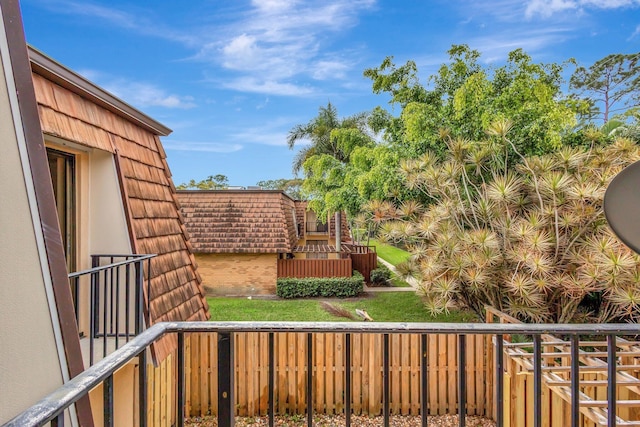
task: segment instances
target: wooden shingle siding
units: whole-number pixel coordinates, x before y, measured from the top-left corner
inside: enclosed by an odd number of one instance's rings
[[[66,88],[59,85],[34,72],[33,78],[42,129],[45,134],[61,138],[75,143],[115,154],[120,171],[124,194],[125,209],[128,213],[132,234],[132,246],[136,253],[151,253],[159,255],[152,260],[150,269],[151,289],[145,300],[149,301],[148,324],[162,321],[203,320],[208,319],[208,308],[201,283],[182,219],[178,212],[179,207],[170,173],[158,135]],[[154,348],[156,361],[162,361],[175,347],[175,338],[161,340]]]

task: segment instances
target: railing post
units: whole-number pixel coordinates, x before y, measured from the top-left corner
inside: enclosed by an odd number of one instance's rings
[[[466,335],[460,334],[458,337],[458,406],[459,427],[465,427],[466,423]]]
[[[533,357],[534,373],[534,427],[541,427],[541,419],[542,417],[541,411],[542,379],[542,368],[541,345],[541,338],[540,334],[533,335],[533,349],[534,353]]]
[[[390,423],[390,375],[389,366],[390,362],[389,347],[389,334],[385,333],[383,336],[383,413],[383,423],[384,427],[389,427]]]
[[[275,379],[275,356],[274,333],[269,331],[268,338],[269,362],[268,385],[269,389],[268,396],[268,404],[269,406],[268,411],[269,423],[269,427],[273,427],[275,422],[275,401],[274,397]]]
[[[97,337],[98,333],[99,325],[99,304],[100,300],[99,285],[99,272],[91,272],[92,289],[96,292],[91,298],[91,306],[90,308],[92,312],[91,320],[93,321],[92,326],[90,330],[90,338],[93,343],[93,337]],[[99,258],[95,256],[92,256],[92,268],[96,268],[99,264]]]
[[[607,353],[608,357],[607,360],[608,364],[607,373],[608,381],[607,390],[608,412],[607,427],[616,427],[617,407],[616,402],[617,372],[616,349],[616,336],[611,334],[607,336]]]
[[[99,272],[91,272],[90,295],[90,305],[89,309],[90,313],[89,322],[90,322],[89,329],[89,366],[93,365],[94,357],[94,338],[97,333],[97,325],[99,321],[98,314],[98,307],[99,291],[98,287],[99,281]]]
[[[177,379],[176,383],[177,405],[176,423],[177,427],[184,427],[185,411],[185,363],[184,352],[185,348],[184,343],[184,332],[178,332],[177,337]]]
[[[570,371],[571,379],[570,377],[571,385],[571,427],[578,427],[579,423],[579,403],[580,399],[579,388],[579,336],[575,335],[572,335],[570,340],[571,344],[571,352]]]
[[[113,399],[113,374],[108,376],[105,380],[103,384],[103,425],[106,427],[114,427],[114,421],[113,412],[114,408]]]
[[[309,332],[307,335],[307,379],[306,392],[307,414],[307,427],[312,427],[313,421],[313,410],[314,412],[313,403],[313,334]]]
[[[496,348],[495,352],[496,368],[495,376],[496,376],[495,382],[496,386],[495,398],[496,406],[496,411],[495,418],[497,427],[504,427],[504,359],[503,350],[504,338],[502,334],[498,334],[496,337]]]
[[[139,354],[138,359],[139,367],[138,376],[139,388],[138,392],[139,400],[139,427],[147,427],[147,365],[146,348]]]
[[[51,421],[50,425],[52,426],[50,427],[64,427],[64,412],[62,412],[52,420]]]
[[[421,334],[421,376],[420,387],[421,391],[420,400],[420,407],[422,427],[426,427],[428,422],[427,420],[428,414],[427,402],[428,398],[428,361],[427,357],[428,351],[428,336],[425,334]]]
[[[218,427],[233,427],[235,424],[235,413],[234,408],[235,404],[234,391],[234,337],[232,333],[226,332],[220,332],[218,335]]]
[[[351,366],[352,362],[351,357],[351,334],[347,333],[345,336],[345,418],[346,422],[345,427],[351,427],[351,405],[352,395]]]
[[[143,261],[136,261],[135,264],[135,305],[136,309],[135,330],[136,335],[142,332],[143,327],[144,323],[144,299],[142,290],[144,281],[144,274]],[[146,296],[149,298],[149,295]]]

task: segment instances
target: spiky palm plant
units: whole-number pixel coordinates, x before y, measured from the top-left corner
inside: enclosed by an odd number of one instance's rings
[[[400,268],[403,274],[419,278],[425,296],[427,309],[433,313],[445,311],[453,305],[466,305],[483,318],[484,305],[489,304],[525,321],[542,322],[603,321],[640,321],[640,259],[618,240],[607,227],[602,208],[604,191],[612,178],[625,167],[640,158],[640,150],[632,140],[620,138],[608,146],[586,149],[564,148],[555,153],[534,157],[522,157],[509,139],[511,123],[500,120],[489,128],[487,141],[473,142],[455,139],[444,132],[450,151],[445,158],[438,160],[429,152],[422,159],[403,163],[403,175],[412,188],[430,196],[435,202],[422,208],[406,201],[401,209],[387,209],[378,217],[381,223],[380,236],[387,241],[408,243],[414,249],[412,259]],[[595,299],[599,304],[587,303]]]

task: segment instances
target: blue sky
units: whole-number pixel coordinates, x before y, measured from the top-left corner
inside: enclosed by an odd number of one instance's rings
[[[286,134],[294,125],[307,122],[317,114],[318,107],[332,101],[341,117],[368,110],[378,105],[387,106],[388,96],[372,94],[370,81],[361,76],[364,69],[378,66],[386,56],[394,56],[397,65],[411,59],[417,63],[423,84],[447,58],[446,52],[452,44],[467,44],[483,53],[482,60],[489,64],[500,64],[511,49],[522,48],[538,62],[560,62],[572,56],[586,66],[611,53],[634,53],[640,51],[640,0],[508,0],[486,1],[460,0],[251,0],[135,0],[21,0],[27,42],[53,58],[75,70],[174,130],[163,141],[175,184],[223,173],[232,185],[252,186],[261,180],[292,177],[291,164],[294,153],[286,145]]]

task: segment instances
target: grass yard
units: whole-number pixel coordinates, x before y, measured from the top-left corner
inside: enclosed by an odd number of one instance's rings
[[[397,276],[396,274],[392,272],[391,282],[391,286],[396,287],[410,287],[411,285]]]
[[[388,322],[473,322],[475,318],[474,314],[457,311],[453,311],[448,315],[433,317],[424,309],[420,298],[412,292],[386,292],[360,298],[341,299],[306,299],[294,300],[246,298],[229,298],[223,297],[207,298],[210,309],[211,321],[351,321],[345,318],[334,316],[323,309],[320,303],[326,300],[355,314],[355,309],[365,310],[375,321]]]
[[[376,251],[378,256],[391,264],[395,266],[404,261],[408,260],[411,255],[409,252],[403,250],[398,248],[378,241],[374,239],[371,239],[369,244],[376,247]]]

